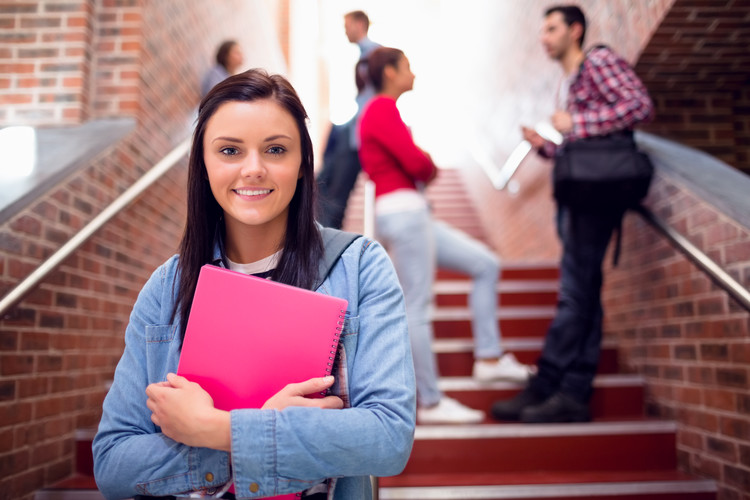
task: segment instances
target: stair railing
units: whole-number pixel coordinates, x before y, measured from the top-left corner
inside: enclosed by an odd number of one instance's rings
[[[679,250],[687,256],[690,260],[739,303],[746,310],[750,311],[750,292],[725,271],[714,261],[694,245],[686,238],[659,218],[654,215],[652,211],[642,205],[635,209],[639,215],[664,236]]]
[[[649,209],[644,206],[640,206],[634,210],[647,222],[664,236],[679,250],[683,253],[698,267],[733,298],[744,308],[750,312],[750,292],[721,268],[720,266],[682,235],[653,214]],[[495,168],[489,159],[476,154],[482,148],[473,148],[475,161],[484,169],[494,187],[500,191],[508,185],[511,178],[532,149],[530,144],[524,139],[514,150],[500,169]],[[562,137],[543,122],[534,128],[542,137],[558,145],[562,142]]]
[[[7,312],[90,237],[111,219],[127,206],[177,163],[189,150],[191,141],[189,137],[179,144],[109,205],[29,275],[17,285],[4,297],[0,301],[0,318],[4,317]]]
[[[363,223],[363,236],[374,240],[375,235],[375,183],[367,178],[364,185],[364,200]]]

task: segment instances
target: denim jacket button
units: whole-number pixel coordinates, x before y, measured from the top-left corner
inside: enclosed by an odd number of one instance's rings
[[[206,481],[211,482],[214,480],[214,475],[210,472],[209,472],[204,475]]]
[[[249,488],[250,492],[255,493],[259,491],[259,485],[256,483],[254,482],[250,484]]]

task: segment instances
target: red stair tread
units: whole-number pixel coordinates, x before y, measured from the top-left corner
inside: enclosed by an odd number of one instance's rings
[[[65,490],[76,489],[82,490],[91,489],[97,489],[97,485],[93,476],[81,474],[77,474],[69,478],[60,481],[45,489],[52,490],[58,490],[67,489]]]
[[[630,422],[598,422],[590,424],[561,424],[545,425],[504,424],[468,426],[418,426],[411,456],[404,472],[406,474],[515,471],[520,472],[539,469],[565,471],[580,471],[593,470],[606,471],[651,469],[656,470],[671,470],[676,468],[675,431],[672,423],[639,420]]]

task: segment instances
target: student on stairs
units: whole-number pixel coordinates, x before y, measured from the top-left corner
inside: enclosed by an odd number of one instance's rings
[[[603,313],[600,297],[602,282],[602,263],[611,235],[620,224],[624,209],[614,201],[592,209],[558,204],[558,232],[563,243],[558,309],[546,336],[543,351],[538,363],[538,374],[520,394],[510,400],[496,402],[492,408],[492,415],[499,420],[518,420],[531,423],[588,421],[590,417],[588,405],[600,357]],[[558,109],[551,118],[552,125],[564,136],[563,148],[570,143],[592,137],[632,130],[633,126],[651,117],[653,105],[646,89],[628,64],[607,47],[598,46],[586,53],[582,49],[586,26],[585,16],[579,7],[570,5],[551,7],[546,11],[542,33],[542,43],[549,56],[561,64],[565,77],[558,90]],[[542,156],[553,157],[556,151],[554,143],[548,142],[533,130],[524,127],[523,136]]]
[[[414,77],[405,54],[398,49],[381,47],[372,52],[369,58],[370,78],[378,93],[365,107],[359,121],[361,166],[375,184],[376,196],[376,233],[391,255],[404,292],[417,382],[418,416],[419,423],[475,423],[484,419],[484,412],[466,407],[442,394],[437,385],[438,373],[435,355],[432,349],[433,332],[430,315],[435,268],[449,269],[470,275],[473,281],[473,289],[469,300],[473,316],[472,327],[475,361],[473,376],[480,381],[503,380],[526,381],[531,370],[517,361],[513,355],[502,351],[496,313],[499,260],[486,246],[431,216],[422,188],[436,176],[437,169],[430,156],[416,145],[396,106],[397,99],[412,88]]]

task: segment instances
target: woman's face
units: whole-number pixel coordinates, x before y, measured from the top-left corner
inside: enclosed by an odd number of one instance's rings
[[[410,68],[410,64],[408,59],[405,55],[399,58],[394,70],[393,74],[392,81],[396,89],[402,93],[412,90],[415,77]]]
[[[230,74],[235,73],[240,67],[243,63],[243,53],[241,48],[239,44],[234,44],[229,51],[227,58],[227,68]]]
[[[298,180],[301,176],[301,161],[302,155],[300,134],[292,115],[270,98],[251,102],[230,101],[222,104],[208,121],[203,140],[204,160],[212,193],[223,210],[228,235],[234,234],[233,229],[241,231],[250,227],[268,230],[277,237],[285,233],[290,202],[295,192]]]

